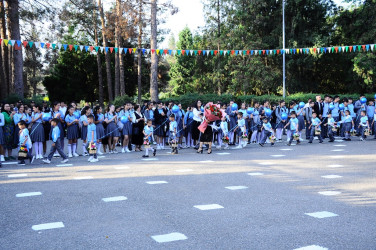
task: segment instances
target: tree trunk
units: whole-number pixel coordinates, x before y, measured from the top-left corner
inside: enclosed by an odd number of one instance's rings
[[[1,73],[1,77],[4,77],[3,83],[0,87],[1,93],[1,98],[2,98],[6,97],[9,93],[9,87],[8,89],[9,84],[8,77],[9,72],[8,61],[8,49],[2,41],[1,46],[1,52],[2,56],[1,61],[2,59],[2,65],[0,69]],[[1,39],[7,39],[6,32],[5,11],[4,7],[3,0],[0,0],[0,31]]]
[[[103,80],[102,67],[100,53],[97,53],[97,58],[98,76],[98,86],[99,104],[102,106],[104,102]],[[95,42],[95,46],[99,46],[98,37],[97,17],[97,9],[94,9],[94,16],[93,14],[94,22],[94,26]],[[96,0],[94,0],[94,5],[96,5]]]
[[[119,54],[117,53],[115,53],[115,85],[114,83],[115,89],[115,99],[118,96],[120,96],[120,91],[119,78],[120,74],[119,69],[120,71],[119,64]],[[119,33],[118,32],[118,23],[116,23],[115,28],[115,34]],[[116,37],[115,40],[115,46],[118,47],[118,42]]]
[[[31,51],[33,62],[34,62],[32,68],[33,72],[32,70],[33,77],[32,75],[31,83],[33,90],[33,97],[36,96],[37,92],[36,77],[36,57],[35,50],[33,50]]]
[[[7,60],[8,68],[8,88],[9,94],[14,93],[13,71],[13,47],[9,45],[9,42],[7,46],[8,50],[8,62]],[[12,39],[11,35],[10,26],[11,22],[10,15],[10,10],[8,0],[5,0],[4,3],[6,14],[7,20],[6,18],[7,26],[6,24],[7,31],[6,29],[7,33],[8,40],[10,40]]]
[[[120,94],[121,96],[125,95],[125,90],[124,71],[124,58],[122,52],[120,51],[120,47],[122,47],[122,38],[121,33],[122,35],[121,28],[121,19],[123,15],[121,3],[121,0],[117,0],[116,2],[117,22],[116,28],[117,26],[116,41],[117,45],[115,46],[119,48],[118,54],[119,60],[119,76]]]
[[[110,57],[109,53],[105,53],[106,69],[107,77],[107,81],[108,93],[109,101],[112,102],[113,100],[112,78],[111,75],[111,64]],[[105,32],[105,22],[103,8],[101,1],[102,0],[98,0],[98,6],[100,14],[102,28],[103,44],[104,47],[108,47],[108,43],[106,39]]]
[[[151,55],[151,60],[150,89],[151,101],[157,101],[159,100],[158,95],[158,56],[155,51],[157,47],[157,17],[156,19],[157,13],[157,0],[151,0],[151,39],[150,43],[152,51],[154,50]]]
[[[141,66],[142,60],[142,53],[141,49],[142,45],[142,34],[143,30],[142,15],[142,0],[139,0],[139,21],[138,19],[139,25],[138,46],[138,47],[140,50],[138,56],[138,102],[141,106],[142,90],[142,70]]]

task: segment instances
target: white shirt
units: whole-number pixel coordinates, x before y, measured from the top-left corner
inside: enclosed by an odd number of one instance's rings
[[[61,111],[63,115],[64,113],[64,117],[65,116],[67,109],[67,107],[60,107],[59,109],[60,113]]]
[[[198,121],[196,122],[200,122],[202,121],[200,117],[200,115],[201,111],[197,110],[197,108],[195,108],[193,109],[193,113],[194,117],[193,115],[193,120]]]

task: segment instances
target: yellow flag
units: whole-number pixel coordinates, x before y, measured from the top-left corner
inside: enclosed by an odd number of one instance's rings
[[[3,40],[5,45],[7,46],[9,41],[10,40],[5,39]]]
[[[313,54],[313,49],[311,48],[309,49],[311,54]]]
[[[136,51],[136,48],[133,48],[133,55]]]

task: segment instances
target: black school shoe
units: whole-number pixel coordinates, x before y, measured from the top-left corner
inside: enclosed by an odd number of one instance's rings
[[[157,151],[158,150],[154,149],[153,156],[155,156]]]
[[[259,145],[263,147],[264,145],[265,144],[259,143]]]
[[[141,156],[144,158],[148,158],[150,156],[146,155]]]
[[[25,161],[23,160],[19,162],[18,161],[18,165],[24,166],[25,165]]]

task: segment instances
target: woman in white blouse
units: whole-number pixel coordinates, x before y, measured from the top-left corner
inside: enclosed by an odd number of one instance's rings
[[[201,116],[200,118],[201,110],[202,103],[199,99],[195,104],[193,110],[193,115],[192,132],[192,138],[194,141],[194,145],[196,145],[200,135],[200,130],[199,132],[198,128],[202,121]]]

